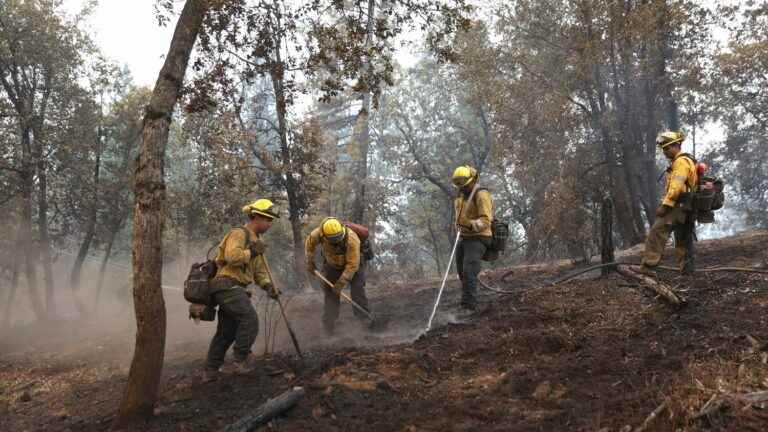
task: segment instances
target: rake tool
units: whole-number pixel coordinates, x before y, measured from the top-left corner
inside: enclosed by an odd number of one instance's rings
[[[379,320],[366,309],[361,306],[346,294],[344,292],[340,292],[339,294],[341,298],[342,298],[348,302],[355,308],[366,316],[370,321],[369,325],[369,329],[374,331],[383,330],[387,324],[386,320]],[[315,269],[314,274],[319,278],[331,289],[334,287],[334,284],[329,281],[324,275]]]
[[[279,306],[283,320],[290,335],[292,342],[297,353],[302,360],[304,359],[296,336],[290,325],[282,303],[278,295],[278,297],[274,299],[276,300]],[[274,285],[274,281],[265,255],[263,255],[263,258],[266,270],[270,280]]]

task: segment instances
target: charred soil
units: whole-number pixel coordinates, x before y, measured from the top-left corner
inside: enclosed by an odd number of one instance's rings
[[[553,287],[546,283],[576,268],[569,265],[516,267],[510,276],[507,269],[484,272],[485,284],[506,294],[483,290],[481,311],[469,319],[455,315],[459,294],[458,282],[450,282],[433,331],[422,335],[438,283],[369,288],[374,312],[389,319],[387,332],[370,334],[345,306],[336,335],[327,336],[320,329],[321,293],[306,293],[289,300],[288,314],[307,358],[299,364],[281,322],[271,325],[277,341],[275,352],[262,356],[255,370],[246,374],[223,373],[212,382],[203,382],[199,373],[212,329],[210,324],[196,328],[184,319],[182,302],[169,301],[169,335],[162,394],[154,418],[136,428],[145,431],[219,430],[292,386],[303,386],[308,394],[298,405],[262,429],[289,431],[470,431],[604,431],[635,430],[658,407],[664,405],[645,430],[727,431],[768,431],[768,402],[744,402],[739,396],[768,390],[768,275],[751,273],[698,273],[691,278],[664,271],[657,276],[688,300],[687,307],[675,311],[635,282],[614,274],[600,280],[599,271]],[[0,340],[0,430],[107,431],[123,391],[133,342],[131,321],[107,328],[103,320],[37,324],[36,328],[16,328]],[[698,243],[697,267],[730,265],[766,268],[768,231],[754,231],[733,237]],[[45,336],[29,336],[46,325]],[[264,348],[263,338],[255,346],[260,353]]]

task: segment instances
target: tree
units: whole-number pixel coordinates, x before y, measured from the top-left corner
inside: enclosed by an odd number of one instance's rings
[[[507,161],[507,167],[519,186],[528,189],[529,215],[532,224],[549,223],[538,214],[545,204],[547,187],[565,172],[576,177],[561,180],[570,183],[584,182],[583,176],[597,171],[593,188],[612,198],[617,216],[616,228],[624,245],[642,242],[646,222],[652,222],[657,201],[657,153],[654,142],[656,133],[664,127],[677,128],[676,104],[673,95],[697,84],[691,81],[690,69],[698,66],[696,59],[705,55],[710,39],[711,14],[704,6],[686,1],[579,1],[552,0],[503,3],[494,8],[498,21],[492,38],[480,31],[459,41],[459,63],[466,72],[462,74],[480,98],[489,102],[499,144],[499,158]],[[563,165],[571,149],[592,155],[583,170],[571,170]],[[539,248],[530,237],[527,246],[529,252]]]
[[[161,288],[163,260],[162,234],[164,217],[163,210],[165,197],[164,168],[165,152],[174,109],[180,94],[191,52],[210,4],[205,0],[188,0],[184,5],[178,20],[165,61],[159,75],[143,120],[142,134],[134,187],[135,205],[133,224],[134,234],[132,241],[133,255],[133,287],[137,329],[135,350],[129,373],[127,386],[115,424],[118,428],[152,415],[158,396],[164,357],[166,322],[165,305]]]
[[[728,48],[717,55],[712,86],[715,96],[711,104],[726,128],[725,141],[708,156],[713,159],[715,172],[723,176],[727,181],[729,206],[734,203],[737,209],[745,214],[747,223],[768,226],[768,179],[765,174],[768,170],[768,77],[765,72],[768,64],[768,4],[758,1],[756,5],[745,5],[738,15],[731,11],[724,11],[725,16],[741,18],[733,21],[740,23],[733,29]]]
[[[39,319],[55,315],[49,211],[49,170],[56,145],[56,128],[67,122],[66,115],[72,113],[80,90],[77,84],[83,53],[91,48],[89,39],[78,27],[80,21],[88,12],[69,20],[60,9],[61,2],[53,0],[36,0],[32,1],[10,0],[0,4],[0,85],[9,107],[13,109],[17,129],[18,149],[12,170],[18,175],[20,202],[20,220],[17,241],[18,259],[14,266],[23,265],[34,311]],[[35,264],[42,260],[46,305],[39,297]],[[34,243],[33,220],[36,209],[39,242]]]

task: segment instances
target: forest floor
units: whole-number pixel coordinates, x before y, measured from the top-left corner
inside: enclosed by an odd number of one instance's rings
[[[738,396],[768,389],[768,275],[735,273],[699,273],[693,278],[666,271],[658,276],[688,300],[688,306],[676,311],[636,283],[616,274],[598,279],[599,271],[553,287],[548,282],[577,268],[566,262],[544,265],[518,267],[502,281],[509,268],[483,272],[484,282],[508,295],[483,289],[481,313],[464,322],[455,316],[459,295],[458,281],[450,281],[433,330],[422,335],[440,281],[429,281],[385,287],[368,287],[374,312],[390,320],[384,333],[370,333],[345,305],[336,336],[324,336],[320,322],[322,293],[309,293],[290,299],[288,314],[307,357],[301,369],[281,323],[276,321],[276,352],[262,356],[258,369],[246,374],[226,373],[213,382],[202,382],[199,373],[214,324],[196,326],[186,319],[186,306],[175,298],[168,301],[169,331],[162,390],[155,417],[135,430],[152,431],[219,430],[292,386],[304,386],[306,398],[262,430],[301,431],[635,431],[658,406],[664,406],[646,430],[723,431],[768,431],[768,402],[748,403]],[[122,316],[14,328],[0,338],[0,430],[107,431],[123,392],[133,344],[133,323]],[[752,231],[737,236],[698,243],[697,267],[728,265],[767,268],[768,231]],[[638,262],[637,249],[621,258]],[[262,337],[254,347],[260,353],[265,349]],[[708,415],[698,415],[705,406],[714,407]]]

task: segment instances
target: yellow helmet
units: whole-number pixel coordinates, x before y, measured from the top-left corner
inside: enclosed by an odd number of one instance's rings
[[[452,181],[455,187],[460,188],[469,185],[477,176],[477,171],[473,168],[467,165],[457,167],[454,172],[452,177]]]
[[[664,131],[657,136],[656,141],[657,146],[663,149],[673,144],[678,143],[683,141],[685,137],[682,132]]]
[[[267,199],[259,199],[241,208],[244,213],[249,216],[258,215],[256,214],[272,219],[279,218],[279,211],[275,205],[271,200]]]
[[[346,231],[344,226],[339,219],[332,217],[327,217],[321,224],[321,229],[324,237],[333,243],[340,243],[345,237]]]

